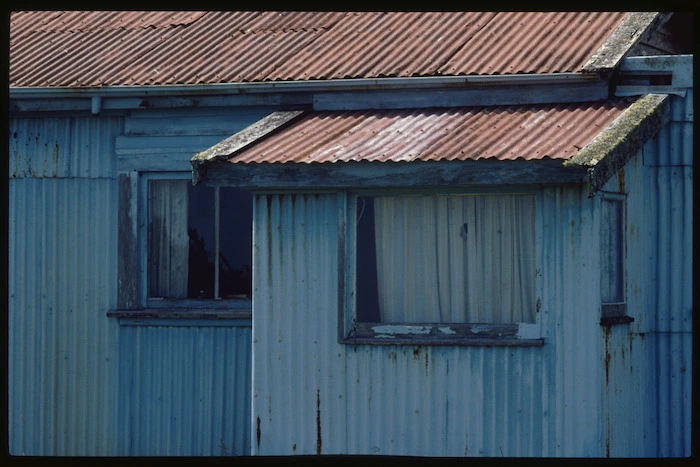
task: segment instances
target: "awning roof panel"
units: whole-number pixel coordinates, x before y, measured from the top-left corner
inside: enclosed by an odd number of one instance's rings
[[[572,104],[387,110],[339,111],[320,111],[308,113],[287,127],[231,155],[228,159],[230,163],[329,163],[359,161],[395,162],[486,159],[511,160],[569,159],[619,116],[630,105],[631,100],[621,99],[604,102]]]

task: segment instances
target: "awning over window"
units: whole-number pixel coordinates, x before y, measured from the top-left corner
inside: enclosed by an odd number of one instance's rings
[[[591,103],[417,109],[343,111],[277,112],[193,158],[194,182],[205,181],[209,184],[245,186],[251,188],[302,188],[482,184],[515,183],[582,183],[591,180],[591,172],[617,170],[607,166],[615,155],[615,166],[625,162],[668,118],[667,95],[648,95],[637,99],[618,99]]]

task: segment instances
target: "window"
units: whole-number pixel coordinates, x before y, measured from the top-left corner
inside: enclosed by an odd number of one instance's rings
[[[351,197],[352,227],[349,236],[354,246],[347,253],[352,256],[351,293],[346,306],[355,312],[351,319],[346,320],[345,341],[383,341],[387,343],[427,341],[435,342],[500,345],[505,344],[538,345],[536,282],[536,195],[530,192],[507,194],[405,194]]]
[[[606,194],[601,197],[600,206],[601,233],[600,242],[600,263],[601,279],[600,284],[603,322],[632,322],[631,318],[625,316],[626,311],[625,284],[625,240],[624,236],[625,226],[625,200],[624,195]]]
[[[171,299],[250,299],[252,288],[252,201],[250,192],[240,189],[225,187],[194,186],[188,180],[148,180],[147,226],[148,266],[147,288],[149,301]]]
[[[153,172],[119,174],[119,257],[118,274],[119,282],[118,309],[108,315],[126,319],[165,318],[217,318],[222,324],[227,319],[249,319],[252,305],[252,193],[246,190],[230,187],[193,186],[190,172],[157,173]]]

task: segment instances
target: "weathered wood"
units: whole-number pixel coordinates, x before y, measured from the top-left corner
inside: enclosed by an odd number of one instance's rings
[[[620,24],[587,62],[583,67],[583,72],[592,72],[604,74],[608,73],[616,67],[627,53],[633,48],[646,32],[652,29],[654,24],[659,21],[659,14],[655,12],[632,12],[627,15]]]
[[[314,110],[339,110],[386,109],[476,106],[515,105],[603,101],[608,97],[608,87],[607,82],[600,80],[588,83],[564,83],[556,85],[537,84],[497,86],[498,85],[482,86],[477,85],[459,88],[425,89],[418,92],[407,90],[372,91],[320,93],[314,95]]]
[[[368,162],[318,163],[269,163],[251,164],[222,162],[209,167],[205,184],[209,185],[234,186],[260,191],[318,189],[417,187],[445,187],[481,185],[534,184],[586,183],[586,167],[565,167],[559,160],[471,161]]]
[[[208,165],[219,160],[226,159],[240,150],[253,144],[263,137],[270,135],[282,129],[291,123],[304,113],[300,110],[292,111],[279,111],[273,113],[240,131],[226,139],[204,151],[197,154],[192,158],[191,163],[194,170],[194,184],[198,183]]]
[[[221,135],[227,133],[221,133],[217,135],[177,135],[153,136],[117,136],[115,142],[115,151],[118,155],[141,154],[145,153],[158,154],[166,154],[172,151],[189,152],[192,154],[205,148],[215,145],[221,141]]]
[[[284,127],[303,114],[303,110],[297,110],[293,111],[280,111],[274,112],[250,125],[233,135],[206,150],[195,155],[192,160],[198,160],[209,161],[218,159],[222,157],[228,158],[233,154],[257,141],[264,136],[268,136]]]
[[[117,273],[118,282],[117,289],[117,306],[121,309],[137,309],[141,306],[139,302],[140,292],[140,273],[138,249],[137,190],[138,172],[129,172],[118,174],[118,250]]]
[[[601,317],[600,321],[600,325],[608,327],[613,325],[626,324],[630,324],[636,320],[632,317],[628,316],[611,316],[609,317]]]
[[[618,68],[619,74],[618,83],[615,88],[615,96],[623,96],[643,95],[652,93],[659,94],[675,94],[685,98],[688,90],[693,87],[693,55],[688,55],[674,56],[629,57],[624,59]]]
[[[347,287],[352,288],[355,282],[350,273],[348,267],[349,260],[352,256],[350,248],[355,242],[352,231],[348,232],[347,226],[348,214],[348,198],[346,194],[342,192],[337,194],[338,210],[338,242],[337,247],[338,255],[337,259],[338,263],[338,313],[337,317],[338,327],[338,339],[340,343],[346,336],[350,328],[352,314],[349,310],[348,302]],[[346,238],[350,236],[353,238]]]
[[[526,338],[518,337],[519,324],[513,324],[393,324],[371,323],[356,323],[352,333],[342,341],[347,344],[409,345],[456,345],[479,346],[540,346],[544,344],[544,340],[538,337]]]
[[[181,152],[176,150],[175,151],[160,153],[144,153],[121,155],[117,156],[117,171],[162,172],[185,171],[192,170],[190,161],[194,151]]]
[[[125,310],[121,309],[115,310],[110,310],[107,314],[108,317],[135,319],[143,320],[148,319],[179,319],[198,320],[202,319],[215,320],[242,319],[252,319],[252,313],[250,309],[246,310],[208,309],[195,309],[195,310],[176,308],[170,309],[156,309],[150,308],[141,310]]]
[[[670,121],[670,100],[667,95],[651,94],[639,99],[621,114],[617,119],[570,159],[563,164],[567,167],[586,168],[589,187],[589,196],[593,196],[616,172],[626,164],[628,160],[636,154],[638,150],[666,124]]]
[[[209,135],[226,137],[269,115],[276,108],[266,107],[229,107],[225,108],[217,107],[215,108],[172,109],[160,109],[138,110],[131,111],[124,123],[124,135],[128,137],[147,136],[204,136]]]

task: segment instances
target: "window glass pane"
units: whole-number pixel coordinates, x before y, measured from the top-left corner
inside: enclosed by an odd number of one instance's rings
[[[150,180],[148,187],[148,297],[153,298],[198,298],[203,299],[226,298],[251,298],[252,289],[252,194],[245,190],[225,187],[219,189],[219,210],[218,279],[217,275],[216,188],[201,185],[195,186],[188,180]],[[219,289],[218,298],[216,294],[217,278]]]
[[[357,321],[396,323],[526,323],[535,321],[534,195],[443,195],[439,196],[379,196],[372,199],[357,198]]]
[[[372,197],[357,197],[356,262],[357,292],[356,299],[356,314],[358,322],[380,322],[379,313],[379,305],[377,291],[377,279],[374,224],[374,205]]]
[[[188,213],[189,259],[189,265],[188,298],[205,298],[210,299],[214,298],[214,284],[215,280],[214,271],[215,245],[214,219],[215,211],[215,188],[201,185],[193,186],[190,181],[184,181],[188,188],[188,195],[189,209]]]
[[[623,201],[619,199],[610,199],[602,198],[601,203],[601,297],[602,303],[624,303],[624,261],[623,228]]]
[[[250,298],[252,294],[252,211],[253,203],[251,191],[228,187],[221,187],[220,192],[220,284],[220,298]]]

